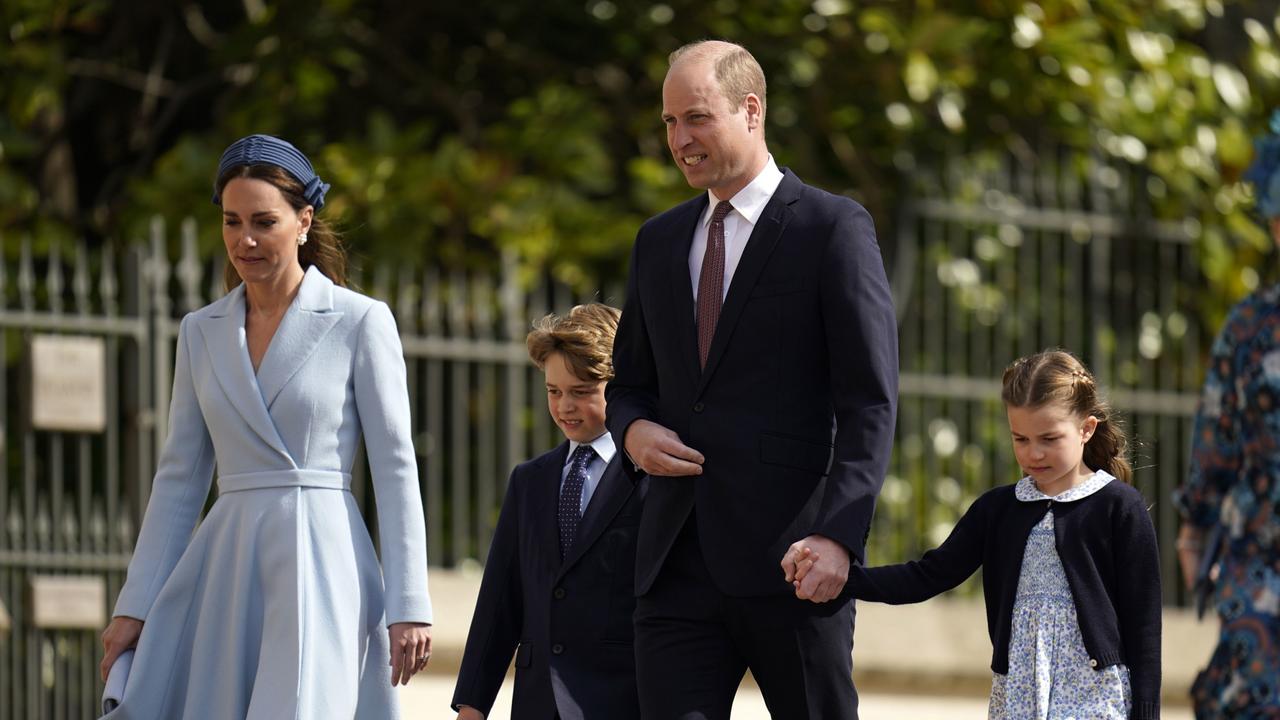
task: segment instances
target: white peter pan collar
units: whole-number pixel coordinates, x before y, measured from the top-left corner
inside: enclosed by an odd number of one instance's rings
[[[1018,500],[1026,502],[1049,500],[1057,502],[1069,502],[1079,500],[1096,492],[1116,478],[1104,470],[1099,470],[1083,482],[1055,496],[1049,496],[1040,491],[1030,476],[1025,477],[1018,482],[1015,487],[1015,495]]]

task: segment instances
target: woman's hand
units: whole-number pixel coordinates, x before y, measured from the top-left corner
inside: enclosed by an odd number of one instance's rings
[[[390,662],[392,669],[392,686],[406,684],[413,675],[425,668],[431,654],[431,628],[430,624],[402,622],[390,625],[388,629],[391,653]]]
[[[1203,531],[1189,524],[1184,523],[1180,529],[1175,545],[1186,589],[1190,591],[1194,588],[1196,577],[1204,550],[1203,543]]]
[[[134,618],[123,616],[116,616],[101,635],[104,648],[104,657],[100,666],[100,672],[104,683],[107,678],[111,667],[115,661],[125,650],[135,647],[143,627],[143,621]]]

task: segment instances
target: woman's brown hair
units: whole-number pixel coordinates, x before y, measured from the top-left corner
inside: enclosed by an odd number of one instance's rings
[[[1038,408],[1052,404],[1061,404],[1081,419],[1092,415],[1098,422],[1096,430],[1085,446],[1083,458],[1085,465],[1094,470],[1104,470],[1126,483],[1132,483],[1132,469],[1127,457],[1128,440],[1112,409],[1101,393],[1093,376],[1075,356],[1062,350],[1048,350],[1015,360],[1003,373],[1002,400],[1007,407]]]
[[[336,285],[346,287],[347,259],[339,234],[317,215],[313,215],[310,228],[307,232],[307,242],[298,249],[299,261],[304,270],[312,266],[316,267]],[[237,178],[246,178],[262,180],[276,187],[294,210],[300,212],[309,205],[304,195],[304,186],[286,170],[274,165],[240,165],[230,169],[218,178],[216,187],[220,195],[230,181]],[[225,267],[224,282],[228,291],[240,284],[242,280],[232,263],[228,262]]]

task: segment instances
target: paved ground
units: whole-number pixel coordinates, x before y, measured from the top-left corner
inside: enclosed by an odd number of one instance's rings
[[[986,699],[969,697],[962,698],[871,693],[861,693],[860,714],[861,720],[986,720]],[[402,709],[406,720],[432,720],[453,718],[454,714],[448,708],[453,689],[453,677],[447,674],[419,676],[401,691]],[[740,690],[733,712],[733,720],[770,720],[759,690],[748,684]],[[493,720],[504,720],[510,716],[511,681],[507,682],[491,716]],[[1192,714],[1185,708],[1164,709],[1161,716],[1165,720],[1192,720]]]
[[[889,607],[872,603],[859,604],[855,636],[856,660],[863,673],[860,712],[862,720],[986,720],[985,690],[990,677],[984,667],[991,654],[981,599],[968,599]],[[416,678],[401,692],[405,720],[453,720],[449,702],[475,604],[481,574],[476,570],[445,571],[431,570],[431,586],[437,623],[433,630],[433,661],[429,674]],[[1184,697],[1199,665],[1211,654],[1216,637],[1216,623],[1196,623],[1192,612],[1166,608],[1164,619],[1163,668],[1166,697]],[[733,720],[769,720],[759,689],[748,681],[739,692]],[[492,713],[493,720],[508,720],[510,711],[510,682]],[[1162,711],[1163,720],[1192,720],[1187,707],[1166,707]],[[925,693],[913,692],[915,687],[926,689]],[[868,692],[875,686],[887,691]]]

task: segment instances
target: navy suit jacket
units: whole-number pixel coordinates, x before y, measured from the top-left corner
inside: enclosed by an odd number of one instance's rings
[[[639,231],[633,250],[625,303],[614,347],[615,377],[607,387],[607,425],[621,447],[629,424],[643,418],[662,424],[706,457],[700,477],[652,477],[638,539],[636,589],[647,593],[690,510],[696,507],[699,543],[712,578],[721,591],[734,596],[763,596],[791,591],[778,564],[790,544],[814,532],[838,541],[861,562],[875,504],[887,467],[895,426],[898,371],[896,319],[871,216],[859,203],[803,184],[792,172],[787,171],[750,236],[724,302],[704,370],[699,368],[693,293],[687,264],[692,238],[709,200],[705,193],[647,221]]]
[[[452,703],[469,705],[489,714],[514,653],[516,672],[512,720],[578,720],[604,718],[639,719],[634,660],[632,618],[635,605],[633,583],[636,536],[647,480],[623,473],[621,451],[606,468],[584,513],[577,540],[562,563],[559,554],[557,515],[560,483],[570,444],[566,441],[551,451],[514,468],[490,549]]]

